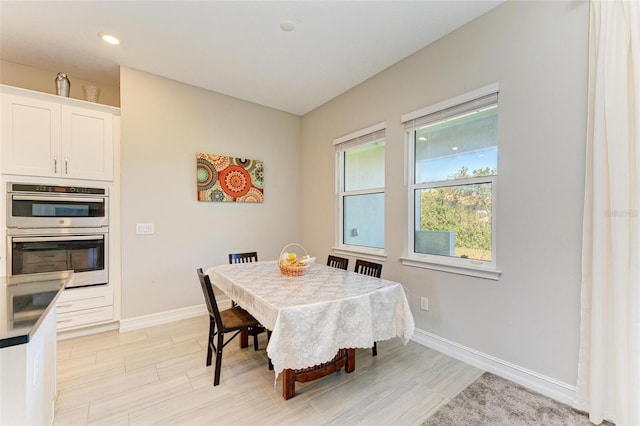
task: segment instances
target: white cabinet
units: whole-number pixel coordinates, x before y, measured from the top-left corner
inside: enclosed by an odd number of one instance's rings
[[[0,425],[49,425],[53,423],[56,392],[56,331],[55,327],[56,319],[55,308],[51,310],[43,319],[37,330],[28,343],[16,345],[0,349],[0,417]]]
[[[24,175],[55,176],[61,143],[61,105],[46,101],[2,94],[1,104],[2,120],[2,131],[1,135],[2,151],[2,172]]]
[[[100,180],[113,181],[114,153],[114,127],[118,118],[115,114],[116,108],[14,88],[2,86],[0,107],[1,111],[2,131],[0,135],[1,155],[1,170],[3,174]]]
[[[60,296],[56,305],[57,309],[57,331],[63,331],[110,322],[114,320],[114,306],[113,293],[110,286],[94,286],[92,287],[73,288],[65,289]]]
[[[113,115],[102,112],[89,110],[85,108],[62,106],[62,113],[61,129],[62,133],[61,154],[62,163],[60,168],[61,176],[83,179],[113,180]]]

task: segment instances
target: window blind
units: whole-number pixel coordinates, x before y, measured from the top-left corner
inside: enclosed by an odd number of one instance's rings
[[[385,138],[386,123],[380,123],[378,124],[354,133],[338,138],[333,141],[336,151],[343,151],[356,146],[381,140]]]
[[[406,131],[410,131],[427,125],[446,120],[451,117],[461,115],[465,113],[475,111],[496,104],[498,99],[498,92],[491,94],[443,109],[438,110],[434,112],[408,120],[403,122]]]

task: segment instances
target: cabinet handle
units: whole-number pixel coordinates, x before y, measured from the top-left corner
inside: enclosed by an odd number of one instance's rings
[[[70,304],[58,305],[57,304],[57,308],[65,308],[73,306],[73,304],[69,303]]]
[[[57,173],[57,155],[54,155],[54,174]]]
[[[68,173],[68,158],[69,157],[65,156],[65,172],[64,172],[66,176]]]
[[[63,323],[70,322],[73,320],[71,319],[60,319],[62,320],[57,320],[57,323]]]

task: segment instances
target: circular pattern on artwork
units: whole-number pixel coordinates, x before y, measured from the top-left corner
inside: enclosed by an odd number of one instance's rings
[[[214,185],[217,180],[218,175],[217,171],[213,168],[211,163],[203,159],[197,158],[197,186],[198,190],[202,191],[210,188]]]
[[[210,196],[211,201],[220,202],[224,201],[225,199],[225,195],[223,191],[219,189],[215,189],[211,191]]]
[[[245,169],[239,166],[234,166],[232,165],[219,172],[219,181],[223,191],[232,197],[236,198],[241,197],[247,194],[251,188],[251,177]]]
[[[245,196],[239,198],[237,201],[246,202],[251,202],[262,203],[264,200],[264,196],[263,191],[257,188],[253,187],[252,187]]]
[[[240,166],[250,172],[252,171],[258,162],[254,160],[242,158],[232,158],[231,160],[231,164]]]
[[[253,186],[254,186],[258,188],[263,188],[264,186],[264,170],[261,162],[260,164],[257,164],[255,168],[250,172],[252,177]]]
[[[225,156],[220,156],[210,155],[209,157],[209,161],[213,164],[214,168],[219,172],[229,167],[230,163],[229,157]]]

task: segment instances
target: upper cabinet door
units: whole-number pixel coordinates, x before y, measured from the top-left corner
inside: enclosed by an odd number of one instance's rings
[[[119,110],[115,108],[57,96],[0,85],[1,130],[0,135],[0,173],[41,177],[55,177],[112,181],[114,174],[114,138],[119,138],[118,119]]]
[[[61,176],[82,179],[113,180],[113,118],[112,114],[82,108],[62,105],[62,150]]]
[[[61,163],[60,153],[61,139],[60,117],[61,105],[51,102],[12,95],[3,95],[1,99],[1,111],[2,129],[0,138],[2,173],[41,176],[59,176]]]

